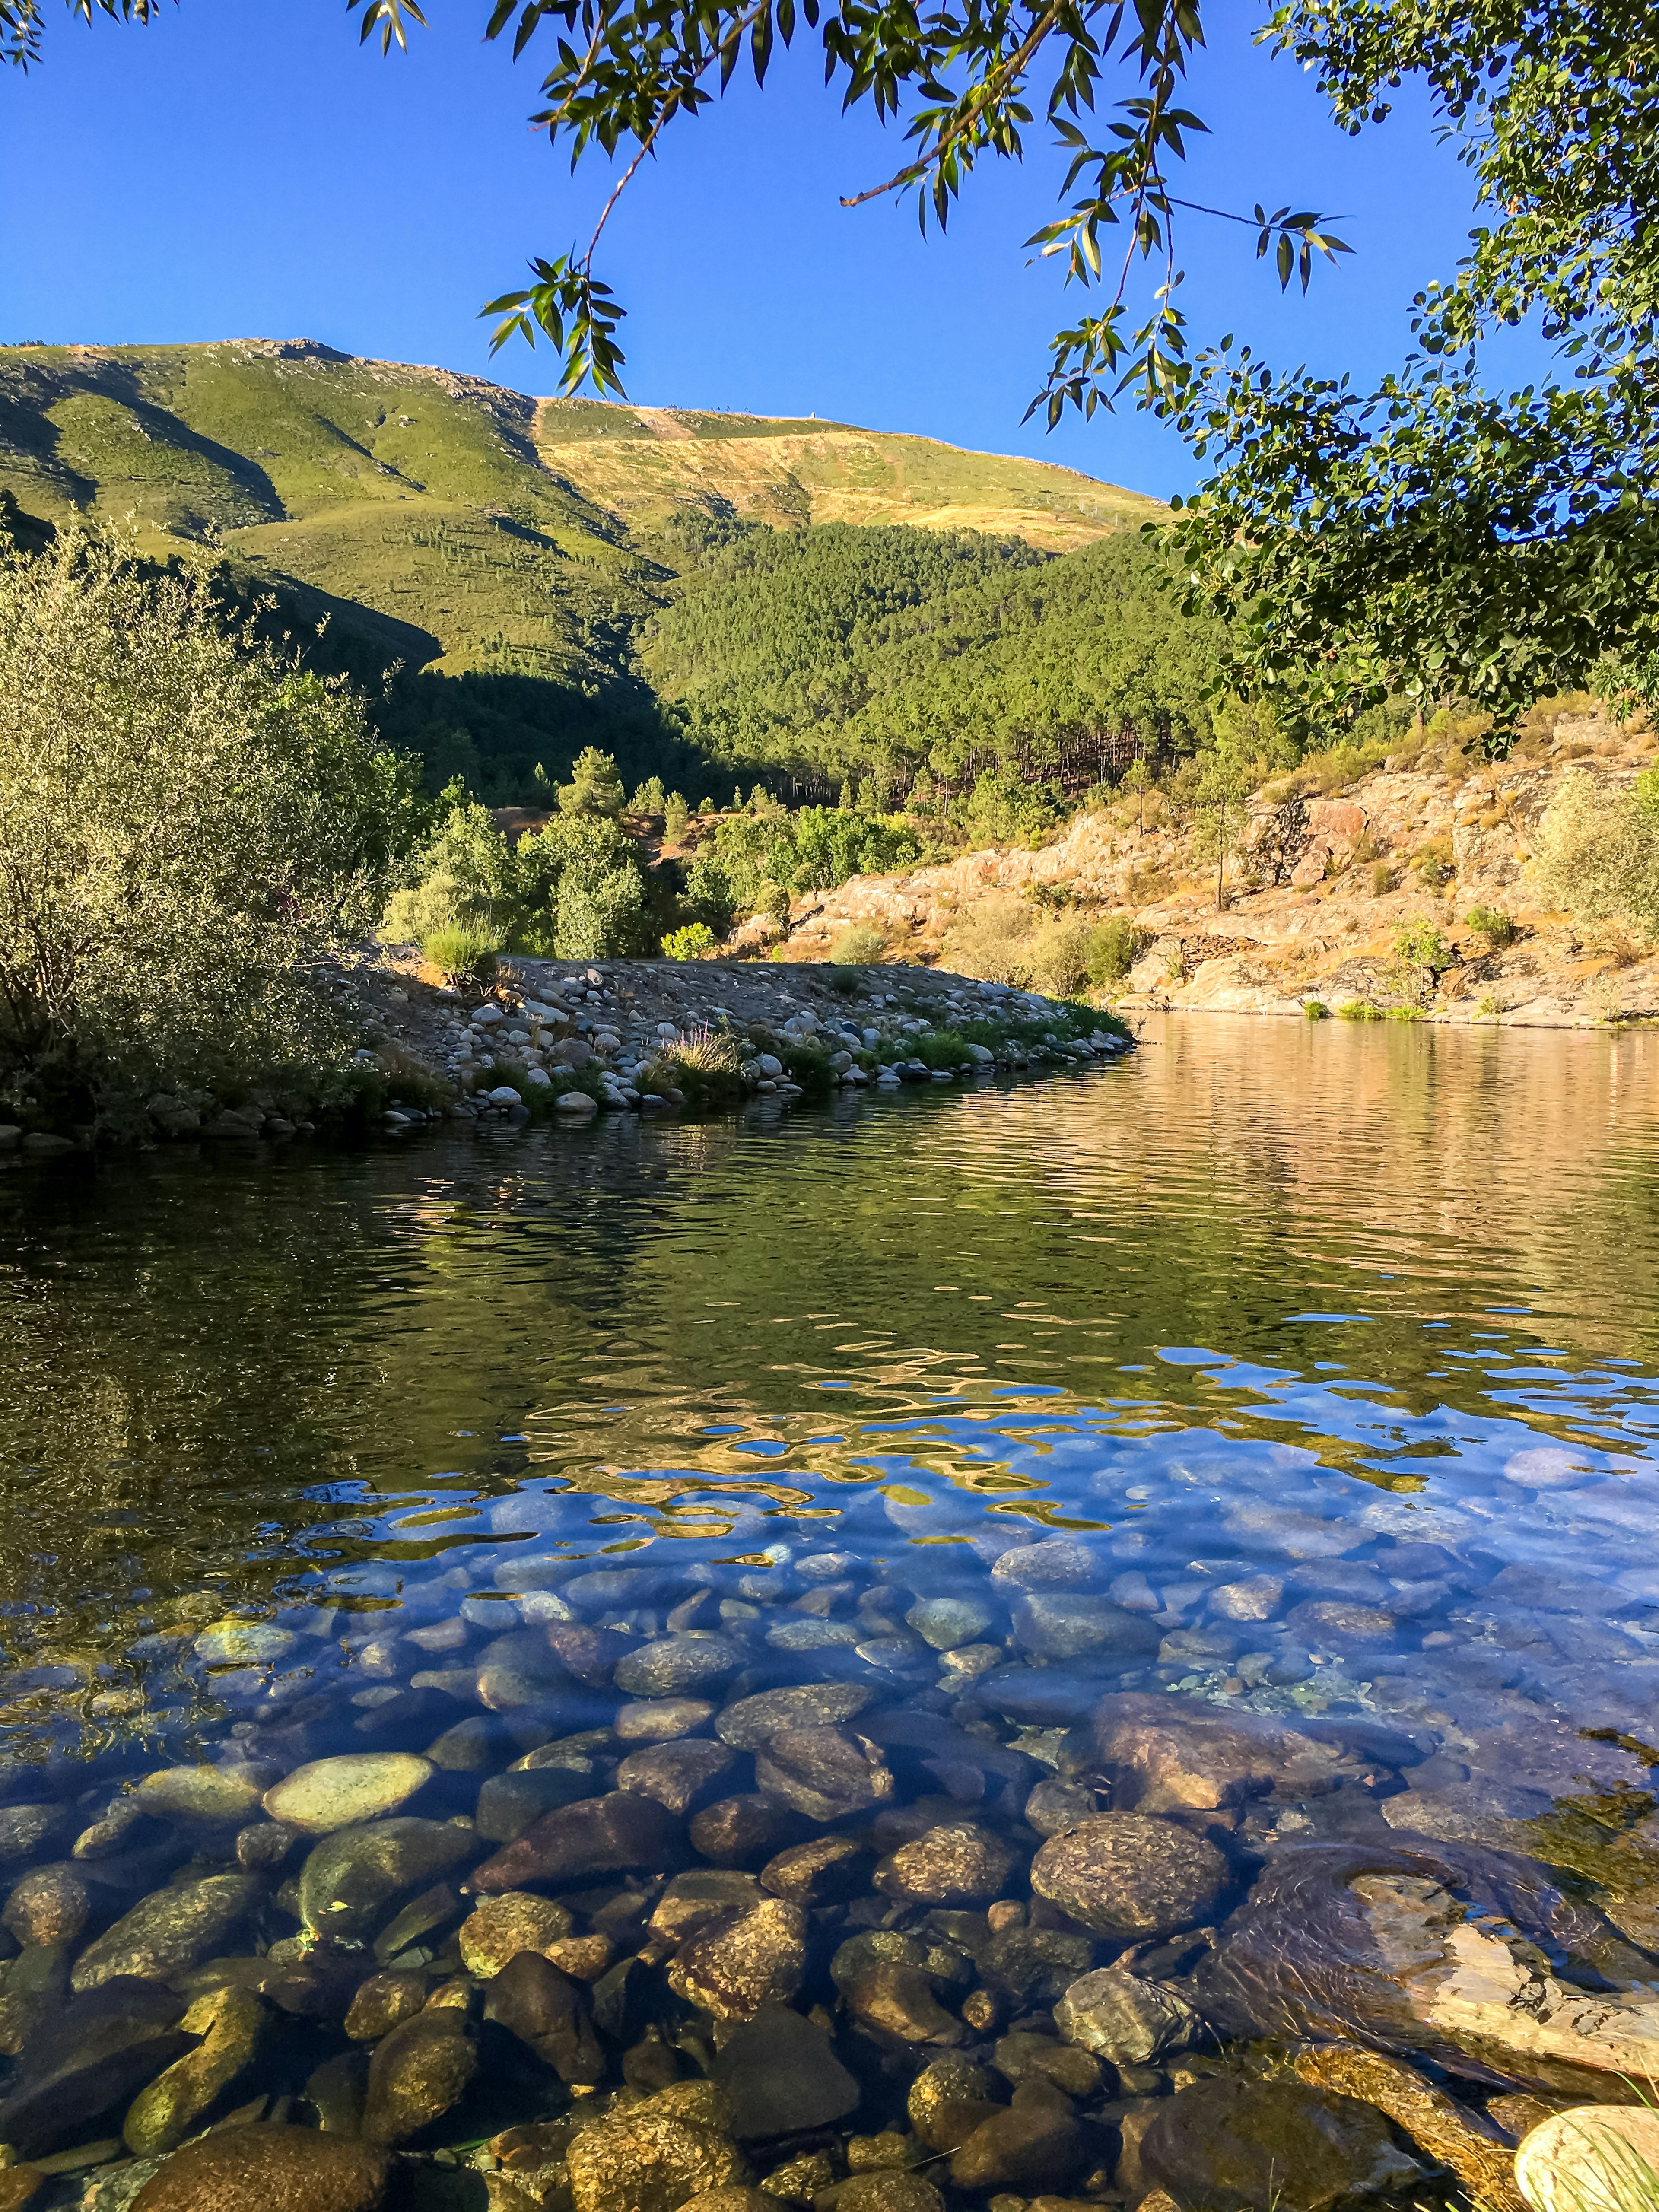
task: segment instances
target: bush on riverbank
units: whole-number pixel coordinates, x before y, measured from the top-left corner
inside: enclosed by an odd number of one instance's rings
[[[1005,896],[984,901],[967,910],[945,937],[945,953],[953,967],[968,975],[1069,1000],[1086,985],[1103,989],[1121,982],[1150,939],[1124,916],[1091,922],[1076,915],[1048,915],[1031,899]]]
[[[228,629],[206,578],[185,568],[155,574],[112,540],[67,532],[38,557],[0,549],[0,1114],[40,1127],[100,1125],[153,1091],[202,1089],[222,1099],[236,1087],[343,1066],[352,1040],[329,987],[328,962],[372,924],[421,811],[403,763],[374,744],[360,698],[342,684],[301,672],[245,627]]]
[[[726,1033],[698,1028],[656,1054],[643,1079],[643,1088],[662,1094],[677,1088],[693,1109],[714,1109],[741,1103],[748,1093],[743,1073],[743,1057],[735,1037]]]
[[[1659,938],[1659,769],[1643,772],[1627,791],[1609,787],[1582,769],[1570,774],[1540,822],[1532,872],[1544,893],[1583,921],[1623,921]]]
[[[390,940],[415,942],[440,966],[441,945],[458,932],[495,950],[565,959],[625,957],[653,949],[644,874],[636,847],[617,821],[604,814],[568,811],[513,844],[477,804],[453,805],[420,852],[410,872],[412,879],[392,896],[381,932]]]
[[[855,875],[889,872],[918,865],[926,849],[914,826],[902,817],[864,814],[847,809],[807,806],[790,811],[757,789],[748,810],[722,818],[700,842],[686,881],[685,899],[690,912],[723,936],[743,915],[768,911],[767,886],[783,895],[787,920],[787,895],[832,888]]]

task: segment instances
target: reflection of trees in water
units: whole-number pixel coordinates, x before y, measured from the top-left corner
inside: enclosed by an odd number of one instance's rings
[[[590,1327],[579,1288],[554,1269],[496,1266],[487,1247],[532,1179],[549,1206],[548,1160],[528,1179],[524,1160],[459,1146],[453,1152],[218,1162],[178,1157],[116,1163],[93,1176],[16,1175],[0,1183],[0,1237],[17,1256],[0,1291],[0,1603],[58,1607],[78,1591],[92,1609],[139,1585],[162,1593],[221,1580],[228,1591],[265,1587],[305,1528],[336,1522],[346,1498],[374,1510],[399,1496],[427,1497],[441,1471],[454,1470],[465,1488],[502,1482],[524,1455],[494,1441],[529,1393],[526,1347],[579,1344]],[[614,1177],[615,1162],[566,1153],[551,1200],[580,1219]],[[595,1272],[611,1282],[628,1265],[626,1210],[603,1207],[591,1246]],[[459,1173],[434,1173],[434,1156]]]
[[[1261,1354],[1289,1306],[1273,1297],[1257,1318],[1249,1302],[1277,1285],[1298,1297],[1323,1287],[1333,1306],[1373,1314],[1393,1363],[1411,1358],[1410,1339],[1382,1334],[1395,1311],[1409,1324],[1437,1310],[1459,1320],[1498,1299],[1521,1304],[1534,1285],[1543,1288],[1546,1327],[1565,1327],[1585,1349],[1650,1352],[1654,1316],[1610,1310],[1605,1290],[1659,1240],[1659,1036],[1403,1028],[1328,1029],[1241,1017],[1201,1016],[1157,1024],[1144,1053],[1098,1090],[1101,1110],[1055,1121],[1034,1115],[1027,1174],[1056,1196],[1074,1193],[1080,1213],[1094,1203],[1110,1245],[1158,1249],[1158,1299],[1173,1272],[1184,1274],[1181,1309],[1232,1316],[1249,1334],[1226,1349]],[[1133,1114],[1114,1114],[1109,1096],[1118,1079],[1136,1081],[1146,1093]]]

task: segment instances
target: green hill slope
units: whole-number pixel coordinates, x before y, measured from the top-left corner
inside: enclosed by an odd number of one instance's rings
[[[276,596],[278,623],[300,636],[327,618],[320,659],[372,684],[393,663],[402,669],[381,716],[390,735],[423,751],[434,781],[459,772],[495,800],[523,798],[538,761],[556,779],[587,742],[615,750],[625,775],[694,780],[706,755],[662,709],[635,657],[643,628],[671,605],[710,539],[748,524],[905,523],[951,541],[967,529],[1019,541],[1014,554],[1039,563],[1158,512],[1156,502],[1048,465],[837,424],[534,399],[472,376],[349,356],[308,341],[238,340],[193,346],[0,347],[0,485],[25,520],[59,525],[77,515],[130,526],[150,554],[211,544],[239,588]],[[746,765],[775,757],[726,716],[720,760]]]
[[[351,358],[307,343],[246,342],[203,346],[0,349],[0,479],[25,512],[60,522],[76,511],[110,522],[131,518],[149,549],[211,537],[234,559],[386,617],[434,642],[423,658],[445,672],[489,669],[579,681],[611,665],[607,631],[653,605],[657,571],[630,546],[623,526],[543,467],[531,436],[535,402],[478,380]]]
[[[962,791],[988,771],[1053,781],[1069,792],[1086,787],[1139,745],[1186,750],[1209,726],[1204,696],[1215,675],[1213,628],[1182,617],[1153,577],[1154,557],[1127,532],[1053,559],[1017,538],[829,524],[806,531],[747,533],[688,568],[675,600],[644,628],[641,665],[704,752],[722,763],[761,763],[825,795],[844,779],[899,798],[923,775]]]

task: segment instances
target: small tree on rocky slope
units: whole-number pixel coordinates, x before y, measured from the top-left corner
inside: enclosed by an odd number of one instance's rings
[[[399,763],[374,745],[361,701],[345,687],[295,671],[251,634],[228,635],[205,577],[189,571],[155,575],[110,541],[70,533],[34,559],[0,544],[0,1104],[37,1121],[90,1120],[124,1092],[214,1079],[254,1080],[272,1069],[336,1058],[343,1042],[319,970],[326,956],[368,928],[418,808]]]
[[[1225,875],[1227,860],[1243,842],[1249,823],[1246,803],[1251,781],[1248,764],[1236,742],[1224,738],[1199,754],[1192,841],[1197,855],[1216,865],[1216,910],[1224,910],[1226,903]]]

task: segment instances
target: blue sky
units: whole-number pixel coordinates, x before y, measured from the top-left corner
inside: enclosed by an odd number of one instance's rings
[[[552,387],[551,356],[515,343],[491,362],[478,307],[520,282],[526,256],[584,239],[609,181],[599,161],[575,176],[525,124],[537,89],[534,44],[520,64],[481,41],[482,0],[437,0],[406,57],[361,47],[340,0],[185,0],[148,30],[80,26],[53,7],[42,66],[0,76],[0,192],[15,211],[0,271],[0,338],[106,343],[305,335],[359,353],[471,370],[534,392]],[[821,416],[1051,459],[1160,495],[1191,487],[1195,465],[1168,432],[1133,411],[1046,434],[1020,417],[1042,377],[1047,336],[1081,309],[1050,266],[1030,267],[1021,241],[1053,213],[1060,163],[1036,134],[1026,167],[983,169],[945,237],[921,238],[908,204],[842,210],[837,200],[898,166],[901,142],[864,114],[844,119],[810,52],[776,66],[763,99],[745,83],[699,118],[674,125],[611,222],[601,270],[631,311],[623,331],[629,395],[641,403]],[[1213,126],[1187,173],[1192,198],[1233,205],[1293,202],[1335,213],[1357,256],[1283,301],[1245,231],[1192,216],[1181,240],[1188,309],[1201,332],[1248,335],[1273,360],[1370,376],[1402,349],[1410,295],[1455,261],[1471,222],[1469,184],[1409,94],[1389,124],[1354,142],[1335,132],[1302,73],[1251,48],[1255,12],[1220,2],[1206,11],[1211,44],[1193,78],[1191,103]]]

